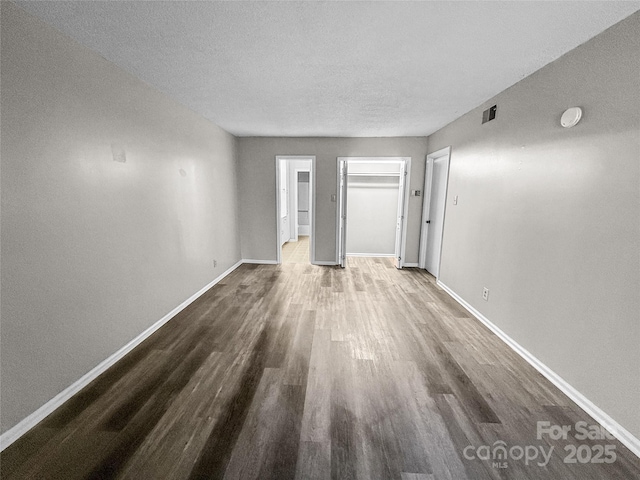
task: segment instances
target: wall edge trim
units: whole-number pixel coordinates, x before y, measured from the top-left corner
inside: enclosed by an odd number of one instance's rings
[[[580,392],[514,340],[446,285],[438,280],[437,284],[462,306],[495,334],[514,351],[519,355],[559,389],[595,420],[603,426],[634,454],[640,458],[640,440]]]
[[[114,353],[102,361],[88,372],[7,431],[0,435],[0,451],[4,450],[16,441],[52,413],[74,395],[80,391],[100,375],[131,351],[142,342],[220,281],[239,267],[244,261],[239,261],[173,309]]]

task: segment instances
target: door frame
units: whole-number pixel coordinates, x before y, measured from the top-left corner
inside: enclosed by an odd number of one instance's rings
[[[382,162],[397,162],[403,164],[404,168],[404,180],[401,185],[401,189],[399,203],[402,202],[402,222],[399,252],[397,243],[394,255],[397,263],[397,268],[403,268],[405,260],[410,189],[411,157],[389,156],[380,156],[362,157],[350,156],[348,157],[337,157],[336,169],[337,185],[336,214],[336,265],[345,266],[344,258],[340,258],[342,250],[346,250],[346,238],[347,220],[345,217],[345,225],[341,236],[340,225],[340,219],[343,214],[346,218],[346,208],[347,204],[346,197],[346,181],[345,184],[345,201],[343,202],[342,209],[339,201],[341,173],[340,165],[343,160],[346,165],[346,174],[348,174],[348,165],[349,161],[365,163]]]
[[[419,257],[419,268],[426,269],[426,256],[429,225],[426,221],[429,221],[431,202],[431,197],[433,182],[433,162],[446,156],[445,185],[445,199],[442,208],[443,227],[440,245],[440,251],[438,254],[438,267],[437,278],[439,277],[444,233],[444,223],[446,219],[446,208],[448,195],[449,177],[451,154],[451,145],[441,149],[427,155],[425,162],[425,181],[423,190],[424,194],[422,215]]]
[[[315,259],[315,227],[316,221],[315,217],[316,207],[316,155],[277,155],[275,158],[276,176],[276,193],[275,197],[276,209],[276,264],[282,264],[282,252],[280,226],[280,179],[281,173],[280,168],[281,160],[300,160],[311,161],[310,173],[309,192],[311,200],[309,205],[310,225],[310,241],[309,252],[311,264],[316,264]],[[297,191],[297,182],[295,182],[296,186]],[[296,210],[295,215],[298,215]]]

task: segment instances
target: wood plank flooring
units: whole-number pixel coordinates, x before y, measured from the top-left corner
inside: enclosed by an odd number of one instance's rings
[[[595,422],[435,285],[433,277],[417,269],[396,270],[389,259],[350,258],[346,269],[297,263],[274,266],[244,264],[0,455],[2,479],[331,479],[396,480],[529,479],[640,479],[640,460],[618,442],[610,440],[579,441],[570,434],[567,440],[536,437],[538,420],[561,426]],[[613,445],[616,456],[614,463],[564,463],[570,449],[583,445],[579,459],[591,458],[602,445]],[[509,454],[505,460],[483,460],[485,454],[502,444]],[[519,458],[526,448],[537,459]],[[551,451],[549,462],[542,465],[542,454]]]

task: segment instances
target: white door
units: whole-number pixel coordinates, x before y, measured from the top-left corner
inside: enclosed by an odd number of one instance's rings
[[[338,201],[338,263],[343,269],[346,265],[346,242],[347,198],[347,172],[348,168],[346,160],[340,160],[338,167],[339,182]]]
[[[423,233],[425,237],[424,254],[424,268],[437,278],[439,274],[440,261],[442,245],[448,179],[449,161],[448,151],[445,155],[427,158],[427,164],[425,186],[425,211],[423,217]]]
[[[291,218],[290,211],[289,184],[288,165],[286,160],[280,160],[278,165],[279,169],[279,193],[280,217],[279,221],[280,225],[280,244],[282,245],[291,239],[291,229],[290,222]]]
[[[396,268],[402,268],[403,262],[402,255],[403,235],[404,229],[405,193],[405,188],[407,171],[405,162],[402,162],[400,168],[400,173],[398,201],[398,207],[396,227],[395,256],[394,254]]]

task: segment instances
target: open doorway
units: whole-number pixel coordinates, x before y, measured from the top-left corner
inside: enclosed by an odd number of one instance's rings
[[[338,157],[338,168],[337,249],[338,254],[337,263],[345,268],[347,257],[393,257],[396,268],[402,268],[406,239],[406,211],[408,206],[407,189],[410,157]]]
[[[276,156],[277,225],[277,263],[314,263],[314,222],[314,194],[315,156]]]
[[[425,173],[424,197],[419,262],[419,267],[425,269],[439,279],[440,263],[443,238],[449,170],[451,148],[447,147],[434,153],[427,155]]]

